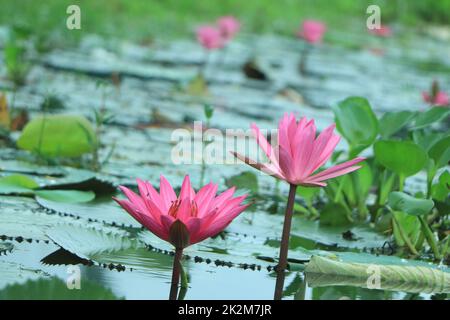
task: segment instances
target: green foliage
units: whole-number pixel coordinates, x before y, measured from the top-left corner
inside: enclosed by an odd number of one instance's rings
[[[385,167],[402,176],[407,177],[415,174],[424,168],[427,160],[427,155],[423,149],[416,144],[410,141],[380,140],[375,143],[374,148],[376,160]]]
[[[415,119],[414,129],[420,129],[426,127],[442,120],[450,115],[450,108],[432,107],[434,108],[431,108],[425,112],[419,114]]]
[[[9,194],[28,195],[35,195],[38,201],[41,199],[45,199],[51,201],[66,203],[72,203],[89,202],[95,198],[95,193],[91,191],[67,190],[51,190],[39,189],[39,184],[29,177],[24,175],[14,174],[0,178],[0,194],[9,195]]]
[[[431,211],[434,206],[434,202],[429,199],[421,199],[413,197],[405,193],[401,192],[391,192],[389,196],[389,204],[392,209],[396,211],[401,211],[414,216],[425,215]]]
[[[258,184],[258,180],[256,174],[250,171],[246,171],[241,173],[240,174],[229,177],[226,181],[226,185],[230,188],[234,186],[238,189],[242,189],[250,191],[252,195],[258,194],[259,189]]]
[[[350,152],[351,156],[355,156],[374,142],[378,134],[378,120],[373,112],[369,103],[365,98],[359,97],[349,97],[333,108],[336,123],[338,131],[342,134],[349,144],[351,149]]]
[[[450,190],[450,172],[446,169],[440,176],[437,183],[433,185],[432,190],[432,197],[437,200],[443,202],[448,198]]]
[[[26,125],[17,143],[18,146],[22,149],[34,152],[40,155],[51,157],[78,157],[84,154],[92,151],[96,144],[96,136],[93,128],[88,120],[82,116],[70,115],[47,115],[47,116],[35,118]]]
[[[411,123],[414,118],[417,114],[415,112],[407,111],[399,111],[397,112],[388,112],[384,113],[379,122],[380,126],[380,133],[383,139],[387,139],[399,131],[410,123]]]
[[[447,165],[450,160],[450,135],[447,135],[447,136],[441,139],[434,144],[432,146],[429,150],[428,153],[430,159],[433,159],[436,170],[437,169]]]

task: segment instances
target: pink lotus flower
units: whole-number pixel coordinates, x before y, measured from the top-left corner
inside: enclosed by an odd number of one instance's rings
[[[313,119],[308,121],[304,116],[298,122],[293,114],[286,114],[279,123],[278,132],[278,141],[279,145],[275,148],[271,146],[255,124],[251,124],[257,142],[269,159],[269,164],[257,163],[237,153],[233,154],[238,158],[253,167],[264,172],[286,181],[292,185],[315,186],[323,187],[327,184],[323,181],[357,170],[361,166],[354,166],[365,158],[359,157],[324,170],[318,173],[315,172],[328,161],[340,139],[338,135],[333,134],[334,124],[327,128],[316,137],[316,127]]]
[[[137,179],[140,196],[124,186],[120,186],[121,191],[127,196],[128,200],[113,199],[133,217],[140,223],[160,238],[171,243],[179,250],[217,234],[227,227],[231,222],[235,218],[249,206],[241,204],[247,195],[233,198],[234,187],[216,196],[218,186],[212,183],[205,185],[196,193],[192,187],[188,174],[184,179],[178,198],[170,184],[161,174],[159,194],[149,182]]]
[[[392,31],[390,27],[385,25],[380,25],[380,27],[379,28],[369,29],[369,32],[374,35],[381,37],[388,37],[392,35]]]
[[[227,41],[233,38],[235,34],[239,31],[240,27],[240,23],[239,22],[235,17],[231,16],[224,16],[220,18],[219,18],[217,22],[221,35],[225,41]]]
[[[423,92],[422,94],[424,101],[433,105],[438,106],[447,106],[450,104],[450,100],[448,95],[444,92],[442,91],[440,91],[436,93],[434,97],[428,93],[427,92]]]
[[[224,39],[223,39],[220,31],[214,27],[212,26],[203,26],[198,28],[196,32],[197,40],[204,48],[210,50],[214,49],[221,48],[224,46]]]
[[[305,20],[302,24],[300,29],[296,35],[302,38],[306,41],[313,44],[321,42],[324,34],[326,30],[326,25],[323,23],[319,21],[311,20]]]

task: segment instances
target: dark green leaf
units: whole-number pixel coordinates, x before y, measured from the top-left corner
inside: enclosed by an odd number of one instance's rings
[[[417,216],[422,215],[429,213],[434,206],[434,202],[429,199],[419,199],[411,196],[405,193],[396,191],[390,193],[388,203],[391,208],[396,211],[400,211],[404,212],[408,214]]]
[[[358,153],[373,143],[378,133],[378,120],[373,112],[369,103],[365,98],[359,97],[350,97],[341,102],[335,107],[333,109],[335,115],[335,119],[338,131],[341,133],[348,142],[353,150],[358,150],[354,153]]]
[[[420,146],[410,141],[381,140],[376,142],[374,145],[375,156],[377,161],[387,168],[400,175],[407,177],[415,174],[424,168],[427,161],[427,154]]]
[[[386,139],[395,134],[412,121],[416,114],[415,112],[407,111],[399,111],[397,112],[386,112],[382,117],[379,122],[380,128],[380,133],[383,138]]]

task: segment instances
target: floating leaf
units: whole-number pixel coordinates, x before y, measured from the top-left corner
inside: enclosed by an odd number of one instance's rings
[[[393,135],[399,131],[412,121],[416,114],[415,112],[407,111],[400,111],[396,112],[386,112],[382,117],[379,122],[380,129],[380,133],[383,138],[386,139]]]
[[[92,201],[95,197],[95,193],[91,191],[67,190],[35,190],[35,195],[40,198],[52,201],[66,203],[74,203],[87,202]]]
[[[331,286],[355,286],[367,288],[369,285],[373,285],[372,289],[379,289],[410,292],[441,293],[446,293],[450,292],[450,273],[431,268],[414,266],[408,266],[388,265],[364,263],[349,263],[313,255],[305,270],[306,278],[310,287]],[[376,279],[377,275],[380,278]]]
[[[226,185],[230,188],[234,186],[238,189],[243,189],[248,190],[253,194],[257,194],[258,192],[258,181],[257,177],[254,173],[249,171],[245,171],[237,175],[229,177],[226,181]]]
[[[114,300],[118,299],[110,289],[107,289],[97,283],[84,279],[80,283],[80,289],[75,288],[69,289],[67,284],[57,277],[53,277],[49,279],[28,280],[26,283],[20,284],[16,284],[8,286],[0,291],[0,300]]]
[[[84,219],[86,221],[97,221],[108,224],[130,227],[140,228],[142,226],[137,221],[128,214],[110,198],[106,201],[104,199],[100,199],[86,203],[63,203],[42,198],[36,198],[37,202],[43,207],[61,214],[70,215]]]
[[[84,116],[68,115],[46,115],[48,116],[35,118],[27,124],[16,144],[22,149],[35,152],[48,157],[77,157],[92,151],[96,144],[96,135],[89,121]]]
[[[404,212],[408,214],[417,216],[422,215],[429,213],[434,206],[434,202],[429,199],[419,199],[411,196],[405,193],[396,191],[390,193],[388,203],[391,208],[396,211],[400,211]]]
[[[14,174],[0,178],[0,194],[32,194],[34,189],[40,186],[35,181],[27,176],[18,174]]]
[[[369,103],[365,98],[359,97],[349,97],[333,108],[336,123],[338,131],[343,135],[350,145],[351,149],[354,154],[357,154],[372,144],[375,140],[378,133],[378,121]]]
[[[427,154],[420,146],[410,141],[381,140],[376,142],[374,145],[375,156],[377,161],[387,168],[400,175],[407,177],[415,174],[425,167],[427,160]]]
[[[109,252],[121,250],[136,246],[137,244],[135,241],[130,239],[122,233],[107,233],[97,229],[71,225],[62,225],[51,228],[47,231],[47,236],[54,242],[61,247],[83,259],[90,260],[93,255],[106,251]]]

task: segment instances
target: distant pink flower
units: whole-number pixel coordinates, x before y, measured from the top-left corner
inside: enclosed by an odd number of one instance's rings
[[[197,40],[203,47],[209,50],[214,49],[222,48],[224,45],[224,39],[223,39],[220,31],[216,28],[212,26],[203,26],[198,28],[196,32]]]
[[[224,16],[220,18],[219,18],[217,22],[218,27],[221,34],[224,40],[227,41],[233,38],[240,28],[240,24],[238,20],[235,17],[231,16]]]
[[[302,24],[300,29],[297,33],[297,37],[298,36],[302,38],[306,41],[313,44],[316,43],[320,43],[326,30],[326,25],[323,23],[319,21],[311,20],[305,20]]]
[[[424,101],[431,104],[431,105],[440,106],[446,106],[450,105],[450,101],[449,97],[445,92],[441,91],[440,91],[436,93],[434,97],[427,92],[422,92],[422,94]]]
[[[328,161],[340,139],[338,135],[333,134],[334,124],[327,128],[316,137],[316,127],[313,119],[308,121],[304,116],[298,122],[293,114],[286,114],[279,123],[278,132],[278,146],[274,148],[271,146],[255,124],[251,126],[256,137],[257,142],[269,159],[269,163],[257,163],[237,153],[233,154],[238,158],[253,167],[264,172],[286,181],[292,185],[315,186],[323,187],[327,185],[324,181],[357,170],[361,166],[354,166],[364,160],[361,156],[354,159],[329,168],[317,173],[317,170],[321,167]]]
[[[249,206],[241,204],[247,195],[232,198],[235,191],[234,187],[216,196],[218,186],[212,183],[205,185],[196,193],[191,185],[189,176],[185,177],[178,197],[169,182],[161,174],[159,194],[149,182],[137,179],[139,195],[124,186],[120,186],[121,191],[127,196],[128,200],[113,199],[133,217],[140,223],[160,238],[171,243],[179,250],[217,234],[227,227],[231,222],[235,218]]]
[[[390,27],[385,25],[380,25],[380,28],[368,29],[371,34],[381,37],[388,37],[392,35],[392,31]]]

